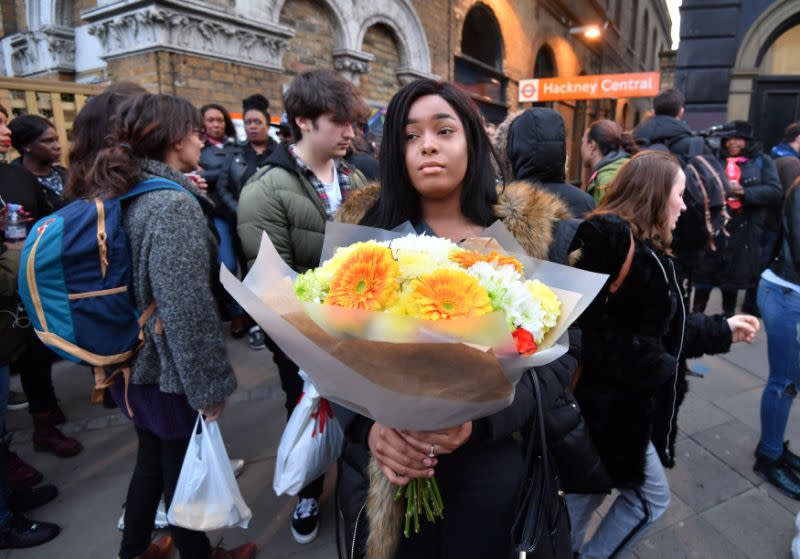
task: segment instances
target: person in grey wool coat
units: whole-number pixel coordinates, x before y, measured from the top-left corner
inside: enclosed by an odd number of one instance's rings
[[[137,460],[127,495],[124,528],[119,558],[166,559],[172,546],[150,544],[153,520],[162,492],[167,508],[171,503],[198,410],[211,422],[221,415],[226,400],[238,386],[226,354],[220,319],[211,287],[217,266],[217,243],[209,218],[213,204],[182,173],[196,169],[200,154],[200,114],[187,100],[175,96],[144,94],[128,99],[120,106],[110,148],[101,151],[72,196],[89,198],[121,196],[142,180],[159,177],[178,183],[185,191],[161,190],[145,193],[123,203],[123,225],[130,244],[133,275],[133,295],[140,314],[154,303],[156,310],[144,325],[145,343],[133,360],[131,379],[127,391],[121,379],[111,386],[112,395],[122,411],[133,421],[138,438]],[[256,553],[252,543],[229,551],[213,548],[204,533],[170,525],[170,533],[181,556],[202,559],[251,559]]]

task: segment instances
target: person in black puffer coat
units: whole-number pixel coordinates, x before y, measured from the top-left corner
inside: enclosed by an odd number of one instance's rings
[[[344,520],[348,559],[431,558],[457,556],[463,559],[505,556],[503,549],[510,548],[510,524],[523,479],[522,448],[514,436],[529,430],[535,406],[530,379],[526,374],[518,384],[512,406],[488,417],[470,422],[470,436],[449,453],[437,452],[436,475],[447,506],[446,518],[434,527],[424,524],[421,533],[407,540],[400,538],[402,513],[393,498],[394,490],[387,491],[381,444],[375,442],[395,431],[337,405],[335,414],[347,437],[339,466],[338,501]],[[412,175],[418,167],[405,164],[405,120],[417,104],[428,98],[439,98],[462,123],[448,134],[424,133],[430,139],[430,151],[416,143],[408,149],[436,155],[448,170],[457,168],[459,163],[469,165],[462,178],[471,177],[473,196],[462,196],[462,207],[481,208],[484,226],[499,218],[529,255],[564,262],[575,227],[568,227],[570,215],[565,204],[558,196],[520,181],[496,188],[489,161],[489,148],[480,117],[467,97],[451,84],[423,79],[402,89],[390,103],[387,120],[381,151],[383,186],[376,185],[350,194],[337,213],[337,221],[373,225],[381,210],[401,208],[399,192],[408,191],[415,201],[423,197],[416,189],[443,188],[417,173],[416,180],[397,178],[404,174]],[[542,385],[542,404],[545,409],[549,443],[558,463],[563,484],[581,485],[587,491],[608,489],[608,482],[571,393],[566,388],[577,367],[580,351],[580,334],[573,329],[568,353],[549,365],[534,369]],[[431,223],[422,223],[406,208],[394,217],[402,223],[407,219],[434,232]],[[455,155],[448,140],[460,137],[467,145]],[[391,229],[396,219],[380,220],[380,226]]]
[[[767,212],[772,208],[779,208],[783,199],[783,191],[773,160],[762,153],[762,146],[754,137],[752,125],[743,121],[735,121],[725,125],[726,132],[723,138],[719,156],[724,166],[730,161],[739,167],[741,174],[738,184],[732,184],[733,199],[729,198],[728,209],[731,219],[725,227],[730,236],[720,236],[715,251],[707,247],[697,262],[694,272],[695,290],[693,312],[704,312],[712,287],[719,286],[722,292],[724,314],[731,316],[735,312],[738,289],[751,289],[743,304],[743,312],[758,314],[755,298],[755,291],[761,271],[762,235]]]
[[[552,109],[535,107],[509,115],[495,133],[494,142],[503,171],[509,171],[514,179],[530,182],[532,186],[557,195],[566,203],[572,215],[577,218],[581,218],[596,207],[593,198],[579,188],[566,182],[565,170],[566,158],[566,133],[563,119],[559,113]]]
[[[686,180],[674,156],[649,150],[634,156],[616,175],[600,208],[580,225],[572,247],[582,251],[576,267],[610,275],[609,281],[578,321],[583,333],[582,371],[575,393],[606,470],[620,494],[590,541],[583,542],[591,515],[601,505],[604,495],[569,495],[567,499],[572,524],[573,550],[585,559],[604,559],[624,556],[668,507],[671,495],[662,465],[672,452],[653,439],[655,430],[676,430],[678,362],[681,358],[728,351],[731,341],[750,341],[759,327],[755,317],[739,316],[728,319],[686,313],[673,259],[669,252],[670,234],[685,207],[682,197]]]

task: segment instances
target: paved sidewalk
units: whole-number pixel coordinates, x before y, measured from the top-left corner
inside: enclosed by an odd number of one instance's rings
[[[753,452],[759,433],[759,407],[761,392],[767,377],[766,342],[763,332],[751,346],[740,344],[727,356],[705,358],[694,364],[707,369],[706,377],[690,379],[690,393],[681,409],[677,467],[668,474],[674,497],[669,510],[635,552],[640,559],[670,558],[788,559],[795,515],[800,511],[800,503],[781,496],[752,473]],[[34,549],[0,553],[0,559],[49,558],[115,558],[121,536],[116,527],[135,458],[136,444],[133,430],[119,412],[88,404],[92,379],[87,369],[63,363],[57,365],[54,377],[59,398],[69,420],[64,430],[84,443],[85,451],[72,459],[62,459],[32,451],[30,418],[26,412],[8,412],[8,429],[15,434],[11,448],[44,473],[46,482],[55,483],[62,493],[56,501],[29,515],[36,519],[54,521],[63,527],[62,535],[46,545]],[[269,351],[250,351],[244,340],[227,340],[230,353],[240,379],[240,388],[226,408],[221,424],[230,456],[244,458],[248,465],[239,479],[243,494],[254,513],[249,530],[232,529],[214,535],[214,542],[223,535],[226,548],[251,540],[259,545],[258,559],[311,558],[336,558],[332,501],[333,475],[326,481],[320,537],[307,547],[295,544],[288,530],[294,500],[275,496],[272,488],[275,454],[285,419],[283,396]],[[800,447],[800,408],[794,407],[787,435],[795,449]],[[18,379],[12,379],[12,387],[19,389]]]

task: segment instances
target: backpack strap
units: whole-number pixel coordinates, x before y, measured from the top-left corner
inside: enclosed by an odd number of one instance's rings
[[[620,287],[621,287],[630,271],[634,257],[635,247],[635,243],[632,231],[630,232],[630,245],[626,257],[614,282],[610,285],[609,290],[611,294],[616,293]]]
[[[126,193],[122,195],[118,198],[120,201],[130,199],[146,193],[158,190],[169,190],[182,191],[191,194],[189,191],[176,182],[162,178],[151,178],[140,182],[134,186]]]
[[[699,173],[693,164],[687,165],[686,170],[691,172],[694,176],[697,184],[703,196],[704,212],[704,218],[708,240],[709,247],[712,251],[716,251],[717,249],[713,239],[713,227],[711,221],[710,203],[708,194],[704,183]]]
[[[95,379],[95,385],[92,396],[92,403],[97,403],[102,402],[103,396],[103,391],[111,386],[119,374],[122,374],[124,381],[124,395],[125,403],[129,416],[133,418],[133,411],[128,400],[128,392],[131,376],[131,363],[127,361],[109,375],[106,374],[106,367],[102,366],[97,366],[93,367],[93,372]],[[144,343],[144,326],[149,319],[153,316],[156,311],[156,305],[154,300],[145,310],[138,319],[139,327],[140,325],[139,344],[137,351]],[[163,328],[159,319],[156,324],[156,331]]]
[[[714,181],[718,188],[720,193],[720,197],[723,202],[721,213],[724,221],[721,230],[724,236],[730,237],[730,233],[726,229],[727,224],[730,220],[730,216],[727,211],[727,206],[725,203],[728,193],[726,191],[722,176],[704,157],[698,157],[694,159],[704,166],[708,172],[710,172],[714,179]]]

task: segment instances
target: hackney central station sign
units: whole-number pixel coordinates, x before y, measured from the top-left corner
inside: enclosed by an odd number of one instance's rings
[[[605,74],[586,76],[577,76],[565,78],[547,78],[520,80],[519,85],[519,102],[534,102],[597,99],[638,97],[654,97],[660,92],[660,72],[645,72],[643,73]]]

